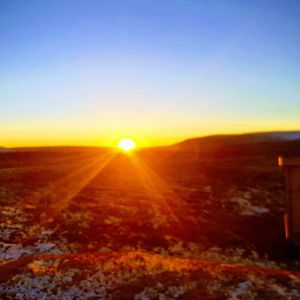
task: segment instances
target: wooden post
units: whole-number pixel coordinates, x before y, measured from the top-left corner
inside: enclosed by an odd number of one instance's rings
[[[279,166],[283,168],[285,176],[286,196],[286,212],[284,217],[285,225],[285,229],[286,239],[292,242],[295,246],[300,247],[300,157],[296,158],[285,158],[279,157],[278,162]]]

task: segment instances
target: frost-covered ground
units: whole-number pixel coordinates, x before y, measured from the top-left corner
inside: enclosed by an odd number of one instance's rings
[[[297,253],[292,253],[285,244],[282,220],[284,194],[282,177],[273,158],[268,159],[259,157],[228,159],[184,157],[165,152],[159,154],[148,151],[128,156],[97,149],[71,149],[51,152],[5,153],[0,155],[0,272],[0,298],[7,299],[227,299],[299,299],[299,258]]]
[[[295,299],[300,298],[300,274],[276,269],[220,263],[204,260],[186,259],[170,257],[140,252],[128,252],[130,253],[94,254],[85,254],[54,256],[41,256],[25,260],[13,269],[12,262],[10,268],[14,270],[6,278],[5,283],[0,284],[1,295],[5,295],[5,299],[133,299],[137,300],[158,299],[249,299]]]

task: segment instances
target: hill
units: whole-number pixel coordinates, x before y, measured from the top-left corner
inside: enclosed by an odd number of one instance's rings
[[[268,133],[254,133],[234,135],[217,135],[190,139],[179,143],[172,146],[173,150],[180,152],[195,152],[208,155],[219,156],[231,156],[236,155],[240,156],[245,155],[249,156],[262,155],[284,155],[288,156],[295,155],[300,155],[300,132],[270,132]]]

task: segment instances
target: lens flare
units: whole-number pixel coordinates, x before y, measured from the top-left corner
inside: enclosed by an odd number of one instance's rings
[[[135,147],[136,149],[136,144],[132,139],[128,138],[125,138],[121,139],[118,143],[118,147],[124,151],[130,151],[134,149]]]

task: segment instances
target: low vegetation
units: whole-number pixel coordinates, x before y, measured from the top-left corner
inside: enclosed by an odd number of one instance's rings
[[[108,149],[86,148],[53,149],[29,151],[4,152],[0,154],[0,260],[0,299],[7,299],[160,299],[300,299],[299,254],[288,247],[284,239],[282,216],[284,208],[284,189],[282,175],[274,155],[235,156],[203,155],[196,152],[186,152],[173,148],[165,148],[140,151],[133,155],[117,154]]]

